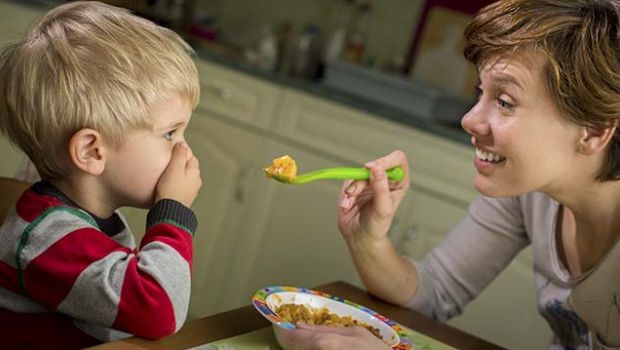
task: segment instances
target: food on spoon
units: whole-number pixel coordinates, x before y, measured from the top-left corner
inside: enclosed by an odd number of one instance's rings
[[[345,327],[356,326],[360,326],[367,329],[378,338],[384,341],[380,334],[380,330],[365,323],[352,318],[351,316],[340,316],[330,312],[326,306],[319,309],[308,307],[304,305],[288,303],[279,306],[276,308],[276,312],[281,318],[287,322],[295,324],[301,322],[310,325],[341,326]]]
[[[294,178],[297,174],[297,167],[296,163],[294,159],[288,155],[286,155],[273,159],[273,162],[267,168],[263,168],[268,178],[274,178],[281,181],[288,181]]]

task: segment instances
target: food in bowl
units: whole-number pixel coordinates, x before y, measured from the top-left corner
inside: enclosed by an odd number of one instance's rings
[[[357,320],[350,316],[340,316],[334,313],[331,313],[327,307],[317,308],[308,307],[304,305],[288,303],[277,307],[276,312],[282,319],[293,324],[300,322],[311,325],[340,326],[346,327],[359,326],[366,328],[378,338],[383,340],[379,329],[371,326],[368,324]]]
[[[277,343],[285,350],[289,350],[286,343],[282,341],[282,336],[286,330],[291,330],[297,327],[293,319],[289,319],[285,312],[277,313],[281,306],[291,304],[305,306],[314,318],[316,314],[332,314],[342,319],[349,318],[360,325],[364,324],[376,329],[380,335],[380,339],[388,345],[392,350],[411,350],[413,343],[400,325],[373,310],[345,299],[319,291],[309,289],[286,286],[270,286],[258,290],[252,297],[252,303],[259,313],[274,324],[273,330]],[[307,324],[311,324],[308,317],[304,319]],[[289,307],[302,310],[300,307]],[[316,312],[323,309],[323,312]]]

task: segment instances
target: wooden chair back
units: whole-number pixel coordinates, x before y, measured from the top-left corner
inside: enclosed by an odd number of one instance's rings
[[[10,209],[14,206],[16,201],[19,197],[30,185],[30,183],[20,180],[12,178],[4,177],[0,177],[0,224],[2,224],[4,220]]]

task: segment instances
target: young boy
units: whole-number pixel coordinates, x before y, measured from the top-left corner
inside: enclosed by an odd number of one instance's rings
[[[192,258],[192,236],[197,224],[195,214],[189,209],[201,185],[199,166],[183,136],[199,96],[199,82],[189,46],[176,34],[118,8],[95,2],[71,2],[53,9],[35,22],[23,41],[6,48],[0,58],[0,131],[25,152],[35,165],[42,179],[23,194],[0,230],[0,349],[73,349],[134,335],[149,338],[160,338],[177,331],[185,320],[189,301]],[[122,206],[149,208],[145,232],[140,246],[136,247],[128,227],[115,211]]]

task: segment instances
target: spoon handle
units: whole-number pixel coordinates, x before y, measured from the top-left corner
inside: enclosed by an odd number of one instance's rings
[[[339,167],[330,168],[322,169],[298,175],[289,182],[292,184],[302,184],[317,180],[324,179],[347,180],[362,180],[369,179],[370,173],[367,168]],[[386,171],[387,175],[390,180],[401,181],[404,176],[404,172],[401,167],[395,167]]]

